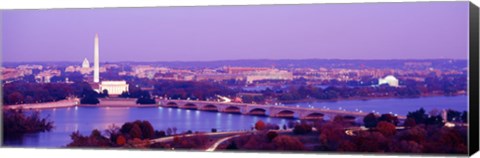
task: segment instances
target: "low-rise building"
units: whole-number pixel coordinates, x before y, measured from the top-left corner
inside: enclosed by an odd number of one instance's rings
[[[99,86],[100,93],[101,92],[103,92],[103,90],[107,90],[109,95],[119,95],[123,93],[124,92],[128,92],[129,85],[125,82],[127,81],[101,81],[101,83]]]

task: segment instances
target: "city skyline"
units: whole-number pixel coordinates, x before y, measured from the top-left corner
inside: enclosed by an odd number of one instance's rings
[[[471,104],[476,105],[472,89],[478,81],[475,68],[470,67],[479,60],[469,60],[469,52],[479,48],[471,45],[479,38],[468,34],[479,25],[475,21],[479,9],[469,2],[320,4],[298,5],[224,6],[91,9],[8,10],[0,12],[1,50],[2,62],[0,80],[2,84],[2,146],[33,148],[77,148],[208,151],[302,152],[321,153],[346,152],[398,154],[437,154],[464,155],[469,153],[469,134],[472,112]]]
[[[272,60],[283,59],[358,59],[362,60],[377,59],[468,59],[468,28],[468,14],[465,10],[463,3],[446,3],[388,3],[339,5],[335,4],[323,5],[235,6],[136,8],[53,10],[13,10],[3,11],[3,62],[66,61],[80,61],[85,58],[92,60],[92,36],[97,32],[102,37],[101,56],[103,62],[136,61],[208,61],[264,59]],[[408,18],[413,14],[420,17],[414,19]],[[405,12],[405,7],[409,7],[409,12]]]

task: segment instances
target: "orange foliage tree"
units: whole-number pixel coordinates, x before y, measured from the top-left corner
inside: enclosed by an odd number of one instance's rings
[[[381,121],[377,124],[376,129],[385,136],[387,137],[394,136],[396,133],[396,129],[395,125],[394,125],[391,123],[383,121]]]
[[[116,144],[121,146],[125,145],[126,141],[126,139],[123,135],[119,135],[116,140]]]
[[[266,126],[266,124],[262,121],[260,120],[256,122],[255,125],[255,129],[258,130],[264,130]]]

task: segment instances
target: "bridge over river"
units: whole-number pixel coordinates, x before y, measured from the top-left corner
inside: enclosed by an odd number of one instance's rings
[[[343,116],[351,116],[358,119],[364,119],[362,118],[370,113],[338,110],[334,110],[314,108],[296,107],[288,106],[272,105],[252,104],[244,103],[222,102],[210,101],[188,100],[157,100],[161,107],[177,108],[210,111],[222,112],[227,113],[236,113],[248,115],[262,115],[272,117],[296,118],[303,119],[322,119],[326,116],[332,118],[338,115]],[[404,120],[407,118],[404,116],[397,116],[399,120]]]

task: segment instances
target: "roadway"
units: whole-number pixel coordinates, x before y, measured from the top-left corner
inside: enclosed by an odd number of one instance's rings
[[[240,136],[240,134],[236,134],[238,135],[235,135],[223,138],[217,141],[207,149],[205,150],[208,151],[215,151],[218,146],[224,142],[233,138],[236,137]]]
[[[233,138],[241,136],[241,134],[245,134],[247,132],[243,133],[242,133],[226,137],[223,138],[218,140],[214,143],[208,148],[207,147],[206,151],[215,151],[218,147],[221,144]],[[288,129],[286,130],[271,130],[269,131],[274,131],[280,134],[281,133],[293,132],[292,131],[292,129]],[[314,128],[312,128],[312,131],[316,131],[316,129]]]
[[[207,136],[227,136],[243,134],[248,133],[253,131],[233,131],[229,132],[219,132],[201,133]],[[171,136],[166,137],[160,138],[150,140],[150,143],[159,143],[172,142],[175,136]],[[197,134],[186,134],[184,135],[176,135],[176,136],[183,137],[189,137],[199,135]]]

